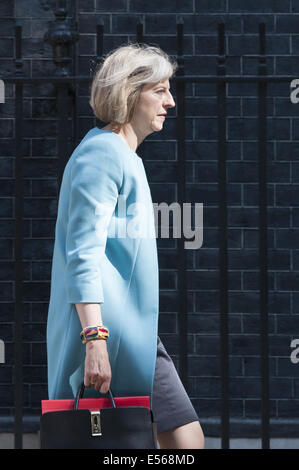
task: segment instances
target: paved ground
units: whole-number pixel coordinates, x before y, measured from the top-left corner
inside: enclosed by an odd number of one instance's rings
[[[240,439],[230,439],[230,449],[261,449],[261,441],[258,439],[249,439],[244,438]],[[270,440],[270,447],[273,449],[299,449],[299,438],[297,439],[274,438]],[[39,449],[39,439],[37,433],[32,434],[25,434],[23,440],[23,449]],[[10,433],[0,433],[0,449],[14,449],[14,435]],[[221,438],[213,438],[205,437],[205,449],[221,449]]]

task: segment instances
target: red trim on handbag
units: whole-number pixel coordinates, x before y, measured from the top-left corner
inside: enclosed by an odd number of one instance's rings
[[[56,411],[69,410],[73,410],[74,408],[75,399],[58,399],[54,400],[41,400],[42,408],[42,414],[49,412]],[[116,407],[121,407],[140,406],[148,408],[150,410],[150,396],[133,396],[131,397],[114,397]],[[81,398],[79,401],[78,409],[88,409],[91,411],[96,411],[102,408],[112,408],[111,400],[107,397],[108,398]]]

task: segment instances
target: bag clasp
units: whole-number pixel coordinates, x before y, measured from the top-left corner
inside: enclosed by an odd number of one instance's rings
[[[100,411],[91,411],[91,432],[92,436],[102,436],[101,429],[100,415]]]

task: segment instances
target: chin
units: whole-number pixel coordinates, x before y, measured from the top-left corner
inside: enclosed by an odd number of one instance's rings
[[[155,126],[156,127],[155,131],[161,131],[163,128],[163,123],[160,123],[162,124],[157,124],[159,125]]]

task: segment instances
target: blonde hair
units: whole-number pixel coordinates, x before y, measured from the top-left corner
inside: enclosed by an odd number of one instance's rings
[[[119,47],[109,52],[100,63],[93,78],[89,103],[96,117],[106,123],[125,124],[131,120],[143,85],[149,83],[156,83],[168,79],[174,74],[178,67],[178,63],[158,47],[152,46],[142,43],[131,43]]]

